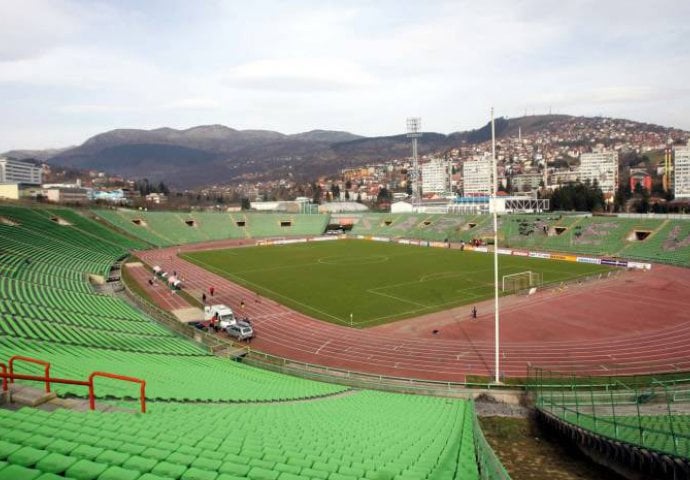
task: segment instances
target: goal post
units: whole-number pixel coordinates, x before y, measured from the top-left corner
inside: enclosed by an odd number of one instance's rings
[[[541,286],[543,282],[543,276],[541,272],[525,271],[512,274],[503,275],[502,280],[502,291],[505,293],[513,293],[535,287]]]

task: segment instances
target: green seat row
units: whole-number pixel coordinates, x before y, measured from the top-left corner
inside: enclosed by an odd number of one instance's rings
[[[0,427],[9,432],[0,442],[0,459],[14,472],[23,471],[15,467],[87,480],[100,479],[109,470],[115,478],[141,479],[146,474],[179,479],[254,479],[293,480],[298,479],[350,480],[367,479],[478,479],[473,453],[471,405],[464,401],[369,392],[359,392],[342,397],[311,402],[246,406],[212,405],[153,404],[146,416],[123,413],[85,413],[63,410],[46,412],[24,409],[14,412],[0,410]]]

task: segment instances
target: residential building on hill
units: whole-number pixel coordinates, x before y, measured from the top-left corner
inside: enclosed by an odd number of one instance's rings
[[[433,193],[443,193],[449,191],[450,175],[450,167],[448,162],[442,159],[432,159],[432,160],[421,165],[422,177],[422,190],[424,194]]]
[[[686,146],[677,146],[674,150],[674,195],[676,199],[690,199],[690,143]]]
[[[479,158],[463,162],[463,188],[464,196],[475,196],[490,195],[492,191],[492,159],[490,155],[485,155]]]
[[[619,169],[618,152],[610,151],[604,152],[586,153],[580,154],[579,180],[583,183],[587,181],[591,183],[597,182],[607,200],[612,200],[614,195],[618,188],[619,174]]]

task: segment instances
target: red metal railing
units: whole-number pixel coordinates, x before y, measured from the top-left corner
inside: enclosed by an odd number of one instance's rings
[[[91,410],[95,410],[94,378],[98,376],[136,383],[140,383],[140,398],[141,412],[146,413],[145,389],[146,383],[144,380],[133,377],[124,376],[110,373],[97,371],[92,373],[89,377],[89,405]]]
[[[30,357],[16,355],[9,358],[9,363],[10,383],[14,383],[14,361],[19,360],[26,362],[40,365],[44,366],[44,375],[45,387],[46,393],[50,393],[50,363],[48,362]]]
[[[8,390],[7,377],[7,366],[3,363],[0,362],[0,366],[2,377],[2,391],[6,391]]]
[[[0,362],[0,376],[2,379],[2,390],[7,392],[8,388],[7,378],[12,383],[17,380],[44,381],[46,386],[46,393],[50,393],[50,387],[51,383],[86,386],[88,387],[89,403],[90,410],[95,410],[95,398],[94,377],[102,377],[131,382],[140,384],[140,404],[142,413],[146,413],[146,401],[145,392],[146,382],[141,379],[104,372],[97,371],[92,373],[87,380],[78,380],[54,377],[50,377],[50,363],[29,357],[19,356],[12,356],[9,361],[9,373],[6,364]],[[14,372],[14,360],[19,360],[44,366],[44,376],[20,374]]]

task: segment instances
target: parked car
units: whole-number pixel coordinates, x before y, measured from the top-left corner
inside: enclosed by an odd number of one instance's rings
[[[226,328],[226,332],[232,337],[236,338],[238,340],[250,340],[254,335],[253,329],[251,325],[244,321],[239,321],[231,325]]]

